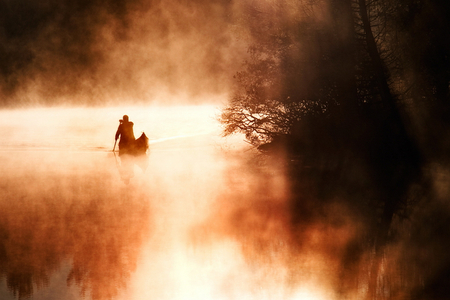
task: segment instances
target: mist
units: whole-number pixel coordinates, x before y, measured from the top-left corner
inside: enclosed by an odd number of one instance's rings
[[[66,2],[1,1],[0,87],[1,101],[0,135],[5,138],[0,148],[2,161],[0,191],[0,294],[13,298],[47,299],[61,293],[72,299],[225,299],[447,299],[449,294],[450,265],[447,222],[450,218],[449,102],[450,86],[449,6],[436,1],[333,1],[94,1]],[[126,113],[134,123],[134,134],[146,132],[151,149],[139,159],[129,159],[111,152],[118,121]]]
[[[315,1],[297,5],[288,1],[268,2],[254,4],[248,15],[249,31],[253,39],[248,59],[238,74],[236,88],[221,116],[225,134],[244,134],[247,142],[285,167],[284,177],[288,186],[283,202],[271,193],[279,188],[262,189],[239,202],[226,206],[226,225],[218,230],[220,235],[239,240],[250,257],[260,256],[262,261],[269,264],[272,257],[281,256],[294,279],[309,270],[307,262],[303,267],[297,263],[309,255],[308,248],[312,246],[314,254],[327,261],[329,274],[323,276],[343,299],[445,299],[448,295],[448,266],[439,246],[429,241],[442,240],[438,243],[445,246],[447,231],[440,227],[450,212],[444,207],[449,195],[436,186],[448,173],[448,126],[449,98],[448,55],[450,50],[447,31],[438,28],[448,28],[449,5],[425,0],[419,4],[408,1]]]
[[[201,102],[214,101],[214,96],[227,94],[233,75],[242,61],[242,54],[247,50],[232,36],[234,21],[234,4],[229,1],[113,1],[43,1],[2,1],[0,23],[1,56],[0,71],[2,105],[38,104],[43,105],[65,104],[136,103],[149,103],[153,102],[167,103],[176,102],[175,97]]]

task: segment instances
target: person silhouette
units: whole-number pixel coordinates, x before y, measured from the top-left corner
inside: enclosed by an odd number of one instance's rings
[[[129,117],[126,115],[124,115],[122,120],[119,120],[120,124],[116,132],[115,137],[115,139],[116,143],[119,138],[120,138],[119,143],[119,155],[126,154],[132,151],[133,147],[134,147],[135,139],[133,128],[134,124],[132,124],[134,123],[129,121]]]

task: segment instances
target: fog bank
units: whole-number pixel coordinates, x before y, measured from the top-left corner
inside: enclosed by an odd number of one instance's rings
[[[227,94],[232,76],[242,59],[240,53],[246,49],[239,45],[239,40],[232,37],[235,5],[229,1],[182,1],[108,0],[80,1],[7,1],[0,2],[0,85],[1,105],[70,103],[75,104],[90,104],[159,101],[163,102],[182,101],[178,97],[187,95],[192,101],[210,102],[215,95]]]

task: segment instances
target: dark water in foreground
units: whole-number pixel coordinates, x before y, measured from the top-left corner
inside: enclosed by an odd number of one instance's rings
[[[293,177],[283,157],[269,159],[260,157],[243,143],[241,138],[226,140],[219,137],[220,130],[212,117],[198,118],[215,109],[198,107],[187,109],[161,109],[150,119],[136,117],[151,140],[151,151],[146,159],[125,161],[114,156],[110,150],[119,111],[110,111],[101,122],[111,122],[113,128],[103,125],[92,131],[87,130],[93,116],[101,114],[101,110],[61,110],[57,121],[41,122],[33,127],[17,121],[39,115],[35,111],[15,112],[15,121],[8,121],[10,134],[0,150],[0,299],[135,299],[291,299],[295,300],[374,299],[446,299],[450,259],[448,254],[450,174],[444,165],[430,164],[427,169],[431,193],[413,203],[393,220],[389,240],[380,247],[371,231],[376,227],[361,215],[362,209],[371,210],[367,215],[376,215],[376,209],[367,198],[351,202],[343,198],[353,196],[347,192],[315,198],[324,191],[312,191],[315,171],[303,166],[301,176]],[[418,194],[419,187],[411,187],[411,195]],[[157,125],[164,118],[167,126]],[[2,123],[3,136],[7,127]],[[46,133],[34,139],[40,131]],[[26,137],[23,142],[16,134]]]

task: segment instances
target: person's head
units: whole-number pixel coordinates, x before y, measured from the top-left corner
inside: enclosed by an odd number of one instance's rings
[[[124,115],[123,118],[123,122],[128,122],[129,121],[129,117],[126,115]]]

